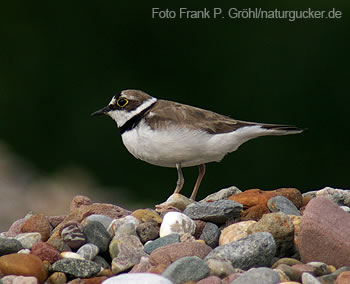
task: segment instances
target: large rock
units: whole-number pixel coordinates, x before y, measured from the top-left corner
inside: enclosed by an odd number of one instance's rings
[[[8,254],[0,257],[0,270],[3,275],[13,275],[32,276],[36,277],[39,281],[39,282],[43,283],[46,279],[48,277],[48,273],[47,269],[43,263],[40,258],[34,255],[26,254]]]
[[[192,219],[197,219],[201,220],[215,223],[220,224],[227,222],[226,221],[235,217],[239,217],[242,209],[243,208],[242,204],[229,200],[216,200],[218,201],[208,202],[194,203],[187,206],[184,213]]]
[[[273,258],[276,252],[276,244],[273,237],[270,233],[264,232],[260,232],[247,236],[247,237],[218,247],[210,252],[205,259],[206,260],[214,259],[224,261],[229,261],[233,267],[238,268],[245,270],[254,267],[266,266],[270,266]]]
[[[350,215],[328,199],[324,198],[313,198],[308,204],[303,215],[297,242],[298,247],[302,261],[306,263],[313,261],[318,261],[333,265],[337,268],[344,266],[350,266]]]

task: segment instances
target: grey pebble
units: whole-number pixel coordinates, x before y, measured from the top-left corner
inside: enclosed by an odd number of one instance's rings
[[[229,261],[233,267],[238,268],[245,270],[253,267],[266,266],[270,266],[273,258],[276,252],[276,245],[275,241],[273,237],[270,233],[264,232],[258,232],[237,241],[226,244],[218,247],[213,250],[206,256],[205,260],[213,259],[225,261]]]
[[[276,272],[269,268],[262,267],[260,268],[254,268],[244,273],[236,279],[230,283],[233,284],[257,284],[255,283],[264,284],[275,284],[280,283],[280,278],[278,274]]]
[[[95,221],[91,221],[84,227],[83,231],[88,243],[90,243],[94,244],[99,248],[102,253],[107,251],[108,249],[109,244],[111,240],[111,236],[110,235],[103,225],[99,222]]]
[[[24,248],[21,243],[17,240],[16,239],[4,238],[0,238],[0,256],[13,253],[17,253],[19,251]]]
[[[240,203],[234,201],[228,200],[218,200],[213,202],[199,203],[199,202],[188,205],[183,213],[192,219],[197,219],[205,221],[212,222],[218,224],[223,224],[228,220],[240,216],[240,213],[243,207]]]
[[[209,222],[207,222],[203,229],[199,239],[204,240],[207,245],[213,248],[217,247],[220,235],[221,232],[219,228],[216,224]]]
[[[154,250],[160,247],[175,243],[179,243],[180,241],[180,235],[178,234],[171,234],[164,237],[159,238],[153,241],[149,242],[144,245],[144,250],[147,254],[151,254],[153,251]]]
[[[345,266],[338,269],[330,274],[319,277],[318,278],[321,283],[324,284],[332,283],[333,284],[336,279],[341,273],[346,271],[350,271],[350,267],[346,266]]]
[[[231,196],[235,194],[241,193],[243,191],[239,190],[236,186],[232,186],[227,188],[222,189],[219,191],[209,195],[207,197],[200,201],[198,202],[205,202],[210,201],[210,202],[219,200],[226,199]]]
[[[209,268],[207,264],[200,258],[196,256],[190,256],[188,257],[184,257],[177,260],[168,266],[162,275],[172,281],[173,283],[178,284],[190,281],[197,281],[209,276]]]
[[[305,273],[305,271],[302,275],[302,284],[320,284],[322,283],[318,280],[312,275],[308,273]]]
[[[267,203],[267,205],[271,212],[282,212],[288,215],[291,215],[300,216],[300,213],[296,206],[287,198],[283,196],[276,196],[271,198],[270,198]]]
[[[79,278],[86,278],[91,277],[96,275],[100,272],[101,268],[101,266],[93,261],[85,260],[70,258],[65,258],[55,262],[52,266],[52,270],[55,272],[62,272],[74,277]]]
[[[88,222],[95,221],[99,222],[104,225],[105,229],[107,230],[109,226],[113,220],[113,219],[107,216],[99,214],[92,214],[86,218]]]
[[[94,259],[99,252],[99,248],[96,245],[89,243],[80,247],[76,253],[83,257],[83,258],[87,260],[91,260]]]
[[[98,264],[104,269],[111,269],[111,267],[109,263],[101,256],[97,255],[92,261]]]

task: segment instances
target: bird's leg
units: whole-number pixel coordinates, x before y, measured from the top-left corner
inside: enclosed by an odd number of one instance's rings
[[[177,163],[176,165],[178,176],[177,184],[175,189],[174,193],[179,193],[181,190],[184,184],[184,180],[181,167],[181,163]]]
[[[201,164],[200,166],[199,164],[199,172],[194,188],[192,193],[190,199],[195,200],[199,186],[200,186],[203,176],[204,177],[206,170],[205,164]]]

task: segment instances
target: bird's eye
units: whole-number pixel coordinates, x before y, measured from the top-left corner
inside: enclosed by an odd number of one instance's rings
[[[119,98],[121,99],[118,99],[116,103],[117,103],[118,106],[122,108],[126,106],[128,104],[128,100],[124,98]]]

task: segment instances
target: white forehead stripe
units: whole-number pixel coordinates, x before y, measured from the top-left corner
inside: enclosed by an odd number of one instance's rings
[[[117,125],[119,128],[123,126],[125,123],[136,115],[140,113],[147,108],[157,101],[157,99],[153,97],[152,98],[145,101],[139,106],[134,110],[129,112],[128,111],[120,110],[116,110],[108,112],[108,114],[112,119],[116,121]],[[113,98],[110,104],[112,103],[114,98]]]

